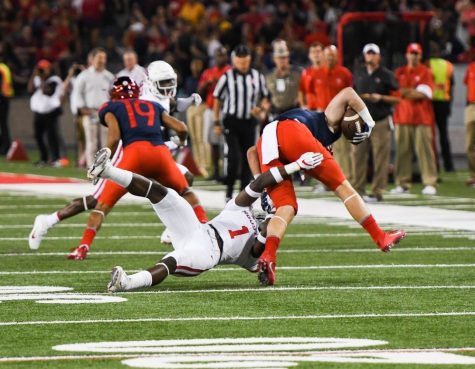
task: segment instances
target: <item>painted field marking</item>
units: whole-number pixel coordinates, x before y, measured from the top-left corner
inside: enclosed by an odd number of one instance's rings
[[[277,369],[297,366],[299,362],[341,362],[431,364],[475,364],[475,358],[441,351],[425,350],[386,350],[382,348],[365,349],[368,347],[386,345],[388,341],[363,339],[323,337],[249,337],[244,338],[183,339],[175,340],[120,341],[79,343],[53,346],[53,350],[64,351],[106,353],[136,353],[138,357],[122,361],[123,364],[134,367],[147,368],[257,368]],[[160,354],[160,356],[142,355],[150,353]]]
[[[430,317],[448,317],[475,316],[475,311],[469,311],[465,312],[444,312],[422,313],[410,313],[358,314],[335,314],[313,315],[304,315],[298,316],[294,315],[282,316],[232,316],[212,317],[208,316],[198,317],[167,317],[147,318],[125,319],[99,319],[77,320],[54,320],[32,321],[20,321],[0,322],[0,326],[45,325],[63,325],[86,324],[101,324],[124,323],[162,322],[183,322],[206,321],[248,321],[271,320],[308,320],[331,319],[354,319],[367,318],[371,319],[388,318],[407,318]]]
[[[265,288],[260,287],[240,288],[205,289],[170,290],[155,290],[122,292],[114,295],[128,296],[133,295],[149,295],[172,294],[197,294],[220,293],[241,293],[246,292],[269,293],[300,291],[375,291],[398,290],[430,290],[475,289],[475,285],[438,285],[416,286],[403,286],[398,285],[394,286],[284,286]],[[111,296],[106,292],[87,293],[75,292],[76,295],[100,295]],[[50,292],[51,287],[45,286],[43,292]],[[5,288],[0,286],[0,294],[6,293],[1,289]],[[58,291],[62,291],[64,287],[58,287]],[[41,286],[34,286],[40,289]],[[19,292],[10,292],[14,294]]]
[[[145,223],[141,222],[139,223],[104,223],[100,228],[127,228],[131,227],[136,228],[146,228],[148,227],[153,228],[160,227],[164,227],[163,223],[157,222],[149,222]],[[70,228],[85,228],[87,224],[83,223],[61,223],[54,227],[55,229]],[[0,225],[0,229],[31,229],[33,226],[33,224],[17,224],[13,225]]]
[[[6,301],[18,301],[33,300],[38,303],[49,304],[83,304],[114,303],[127,301],[126,298],[102,294],[95,294],[77,293],[71,292],[73,289],[69,287],[49,286],[0,286],[0,303]]]
[[[307,253],[370,253],[379,254],[382,252],[375,248],[366,248],[364,249],[290,249],[278,250],[278,254]],[[396,253],[403,252],[424,252],[469,251],[475,251],[475,246],[463,246],[459,247],[426,247],[404,248],[398,248]],[[170,250],[171,246],[162,244],[163,250],[135,251],[94,251],[94,255],[102,256],[107,255],[162,255]],[[0,257],[37,257],[60,256],[64,256],[66,252],[40,252],[30,251],[32,252],[12,253],[0,253]]]
[[[372,264],[368,265],[339,265],[317,266],[278,266],[277,270],[329,270],[336,269],[334,270],[349,269],[399,269],[397,268],[407,269],[416,268],[414,269],[425,268],[471,268],[475,267],[475,264],[383,264],[375,265]],[[34,271],[0,271],[0,275],[37,275],[46,274],[44,275],[53,274],[87,274],[110,273],[110,270],[104,271],[78,270],[52,270],[38,271],[32,270]],[[238,267],[219,267],[209,270],[209,272],[243,272],[243,269]],[[129,273],[133,272],[137,272],[140,270],[130,270]]]
[[[19,357],[0,357],[0,363],[31,362],[61,361],[76,360],[90,360],[113,359],[124,359],[137,357],[137,354],[98,354],[94,355],[67,355],[45,356],[35,356],[27,357],[23,356]],[[341,354],[353,353],[358,354],[365,354],[369,355],[379,353],[377,352],[394,353],[408,353],[431,352],[447,352],[464,353],[475,352],[475,347],[462,347],[460,348],[439,348],[417,349],[381,349],[359,350],[341,350],[329,351],[330,353]],[[154,354],[141,354],[140,357],[154,357]],[[283,355],[292,355],[292,352],[282,352]],[[202,358],[204,355],[195,354],[195,358]],[[317,354],[320,352],[313,352],[309,351],[309,354]],[[249,358],[248,356],[244,356],[245,358]]]

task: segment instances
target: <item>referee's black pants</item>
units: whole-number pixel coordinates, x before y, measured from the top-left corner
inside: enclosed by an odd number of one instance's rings
[[[247,160],[247,150],[255,144],[256,126],[257,123],[255,119],[240,119],[232,116],[228,116],[223,119],[225,137],[228,148],[228,162],[227,173],[225,183],[227,185],[226,192],[226,197],[231,199],[233,192],[233,187],[236,179],[240,178],[240,190],[244,189],[251,182],[252,176]]]
[[[52,112],[43,114],[39,113],[34,113],[34,134],[40,153],[40,160],[44,162],[48,162],[49,155],[44,139],[44,135],[47,135],[49,150],[51,155],[50,156],[51,161],[57,161],[59,158],[58,124],[58,119],[60,114],[58,110]]]
[[[454,167],[451,153],[450,140],[448,130],[448,120],[450,113],[450,101],[433,101],[434,114],[439,135],[439,141],[442,154],[443,163],[445,171],[453,171]],[[437,163],[439,161],[437,157]]]

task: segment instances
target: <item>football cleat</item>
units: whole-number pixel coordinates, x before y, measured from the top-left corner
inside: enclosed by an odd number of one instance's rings
[[[111,276],[111,280],[108,284],[107,287],[107,291],[112,293],[113,292],[118,292],[125,291],[126,286],[128,277],[126,273],[121,266],[117,266],[112,269]]]
[[[102,148],[96,153],[94,161],[89,169],[88,168],[87,176],[92,182],[95,186],[100,179],[102,174],[107,166],[110,165],[111,150],[108,148]]]
[[[258,262],[259,271],[258,274],[258,279],[261,285],[268,286],[273,286],[275,282],[275,272],[276,266],[275,262],[271,262],[264,259],[259,259]]]
[[[378,247],[384,252],[389,252],[393,246],[394,246],[400,242],[407,234],[404,230],[395,230],[386,232],[384,237],[383,240],[377,242]]]
[[[169,232],[168,228],[165,228],[160,238],[160,242],[164,244],[172,244],[171,234]]]
[[[83,244],[74,249],[72,252],[67,255],[67,258],[71,260],[84,260],[87,256],[87,254],[90,248],[88,245],[84,244]]]
[[[51,228],[47,221],[47,215],[38,215],[35,219],[32,231],[30,232],[29,239],[29,246],[31,250],[36,250],[39,248],[43,238],[45,237],[47,233],[49,228]]]

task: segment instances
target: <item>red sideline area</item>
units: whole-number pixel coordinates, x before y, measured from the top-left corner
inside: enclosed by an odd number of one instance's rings
[[[27,174],[18,174],[14,173],[0,172],[0,184],[50,184],[73,183],[83,183],[84,181],[78,179],[72,178],[62,178],[58,177],[37,175]]]

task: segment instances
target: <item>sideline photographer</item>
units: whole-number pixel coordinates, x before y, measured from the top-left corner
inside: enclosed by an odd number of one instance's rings
[[[58,122],[59,117],[62,113],[61,106],[61,99],[63,88],[62,80],[54,74],[51,63],[47,59],[43,59],[38,62],[28,83],[28,92],[32,94],[30,101],[30,107],[34,114],[34,118],[33,122],[34,128],[34,134],[40,153],[40,160],[35,164],[38,166],[44,166],[48,164],[55,166],[60,166],[59,157]],[[44,140],[45,135],[47,136],[48,146],[48,150]]]

